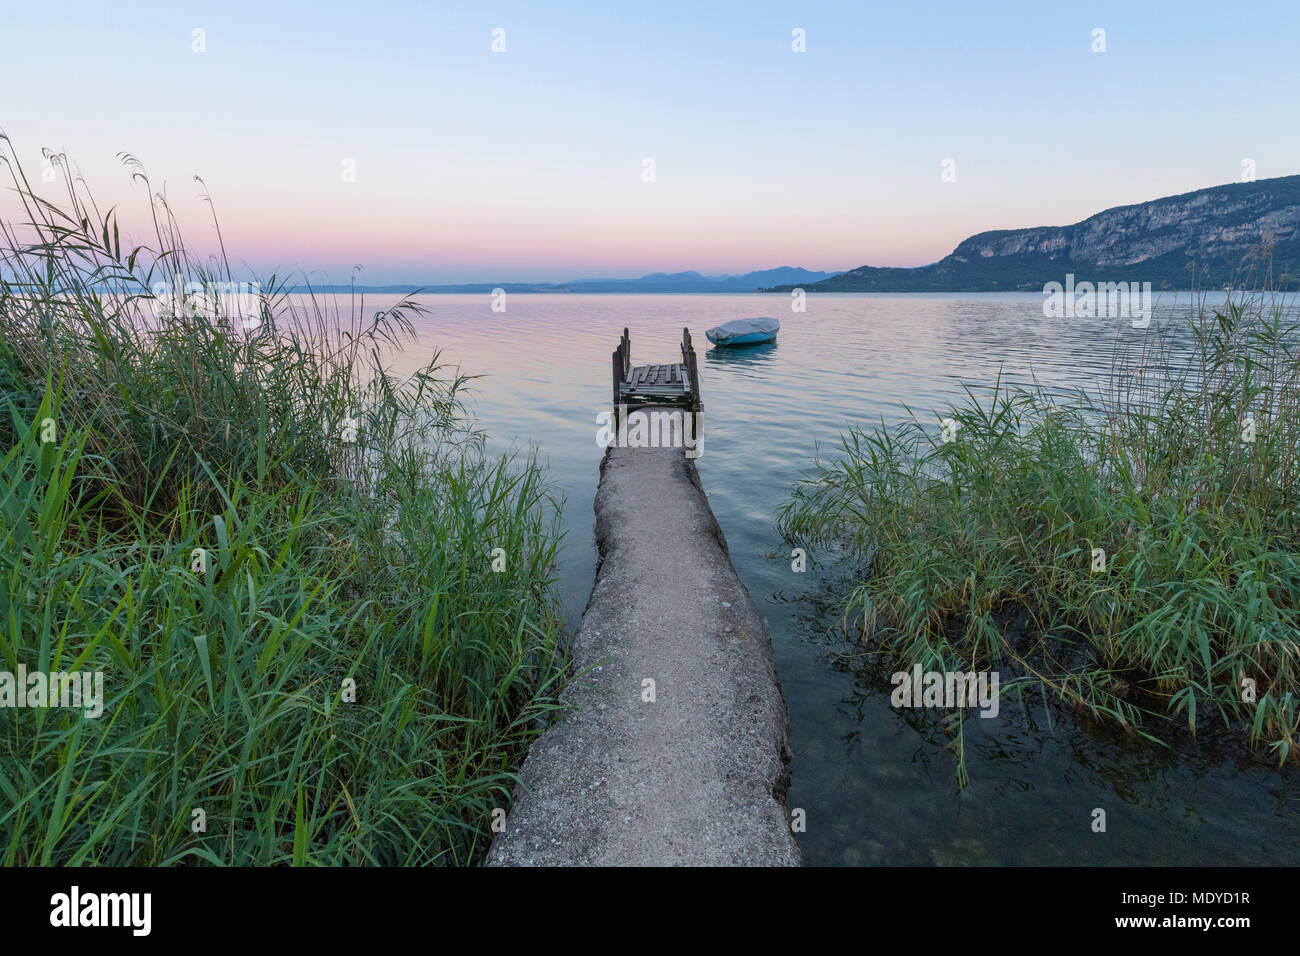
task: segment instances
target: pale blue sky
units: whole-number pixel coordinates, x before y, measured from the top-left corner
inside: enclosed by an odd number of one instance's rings
[[[1104,208],[1241,179],[1242,159],[1254,159],[1259,178],[1300,173],[1300,4],[1046,3],[880,5],[859,3],[373,3],[58,3],[11,6],[0,37],[0,126],[35,169],[41,145],[69,151],[100,194],[138,207],[143,198],[113,157],[122,150],[139,156],[200,239],[208,233],[193,174],[204,176],[221,211],[228,247],[258,271],[277,266],[321,271],[340,280],[359,262],[368,283],[545,280],[690,269],[719,274],[794,264],[816,269],[925,264],[978,230],[1071,222]],[[1106,29],[1106,53],[1092,53],[1092,30]],[[490,51],[494,28],[505,29],[506,53]],[[806,53],[790,50],[794,28],[806,31]],[[956,182],[940,181],[945,158],[956,161]],[[643,160],[655,160],[655,183],[643,182]],[[204,30],[205,52],[193,52],[193,30]],[[343,181],[343,161],[355,163],[356,182]]]

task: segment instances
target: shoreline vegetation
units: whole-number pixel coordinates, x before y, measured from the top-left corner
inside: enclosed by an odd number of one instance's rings
[[[367,318],[360,297],[293,299],[282,280],[257,285],[252,310],[202,295],[159,315],[156,282],[231,288],[234,278],[226,255],[200,262],[187,248],[169,208],[131,156],[124,161],[149,196],[155,234],[147,248],[121,245],[115,210],[101,211],[61,157],[47,154],[67,190],[57,206],[36,196],[11,149],[2,155],[25,221],[0,223],[0,524],[1,671],[92,672],[104,675],[103,716],[50,707],[0,707],[0,861],[7,865],[467,864],[483,858],[497,809],[505,810],[528,743],[553,712],[565,665],[553,579],[559,536],[551,492],[536,460],[489,456],[460,404],[468,380],[437,365],[398,380],[383,367],[382,353],[410,339],[419,306],[409,300]]]
[[[1168,338],[1149,333],[1141,350],[1118,360],[1104,390],[1063,396],[998,382],[987,396],[968,392],[935,423],[912,416],[898,427],[850,427],[831,457],[819,457],[783,506],[777,525],[790,543],[824,549],[859,569],[840,590],[846,633],[861,645],[856,653],[882,655],[902,670],[945,672],[1003,669],[1003,694],[1033,689],[1153,740],[1152,721],[1185,721],[1191,732],[1210,720],[1275,755],[1279,766],[1296,760],[1300,743],[1300,335],[1293,296],[1257,292],[1230,296],[1220,309],[1192,303],[1190,354],[1177,356]],[[962,739],[963,714],[945,711],[960,786],[967,782]]]

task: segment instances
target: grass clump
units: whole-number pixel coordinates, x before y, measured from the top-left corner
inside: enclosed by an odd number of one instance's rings
[[[11,151],[4,156],[22,213],[0,230],[0,670],[103,672],[105,700],[98,720],[65,708],[0,708],[0,860],[8,865],[331,864],[470,863],[486,850],[494,808],[505,808],[525,746],[551,711],[563,667],[551,586],[558,539],[545,478],[534,461],[489,457],[459,404],[466,379],[431,363],[412,377],[393,377],[382,358],[413,335],[414,301],[370,316],[357,295],[340,304],[291,294],[281,280],[239,285],[224,254],[202,260],[187,249],[164,198],[150,198],[153,239],[133,249],[122,245],[115,211],[101,213],[78,179],[65,177],[66,198],[55,204],[35,195]],[[135,178],[149,188],[142,169],[127,156]]]
[[[897,428],[849,429],[833,460],[818,461],[782,509],[778,525],[792,541],[838,549],[867,568],[850,586],[846,603],[877,649],[911,667],[940,671],[1008,667],[1014,687],[1041,686],[1065,701],[1139,732],[1157,718],[1185,719],[1193,732],[1207,716],[1274,750],[1280,763],[1297,756],[1300,682],[1300,341],[1292,307],[1272,295],[1233,295],[1217,310],[1198,300],[1183,345],[1152,337],[1133,366],[1120,361],[1102,394],[1051,395],[1045,389],[995,387],[983,400],[973,393],[946,412],[946,431],[913,416]]]

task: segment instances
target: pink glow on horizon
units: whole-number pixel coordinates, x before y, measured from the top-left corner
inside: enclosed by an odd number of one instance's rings
[[[629,235],[613,223],[550,219],[544,214],[503,218],[448,217],[426,226],[392,214],[382,218],[377,214],[361,221],[293,221],[270,215],[263,209],[244,216],[227,211],[223,227],[227,248],[241,260],[299,268],[350,268],[353,263],[407,276],[406,282],[422,282],[436,273],[439,282],[456,282],[449,272],[474,276],[463,281],[481,281],[490,276],[505,281],[538,281],[695,270],[708,274],[741,273],[787,265],[834,272],[866,264],[886,266],[922,266],[947,254],[969,231],[958,235],[938,224],[929,234],[906,231],[908,223],[885,223],[876,229],[825,229],[815,225],[797,229],[775,222],[738,231],[721,242],[696,224],[646,223]]]

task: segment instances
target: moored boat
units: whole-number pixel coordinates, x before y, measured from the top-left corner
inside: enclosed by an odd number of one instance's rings
[[[757,317],[732,320],[721,325],[707,330],[705,334],[708,340],[716,346],[725,347],[755,345],[774,342],[779,328],[779,321],[771,317]]]

